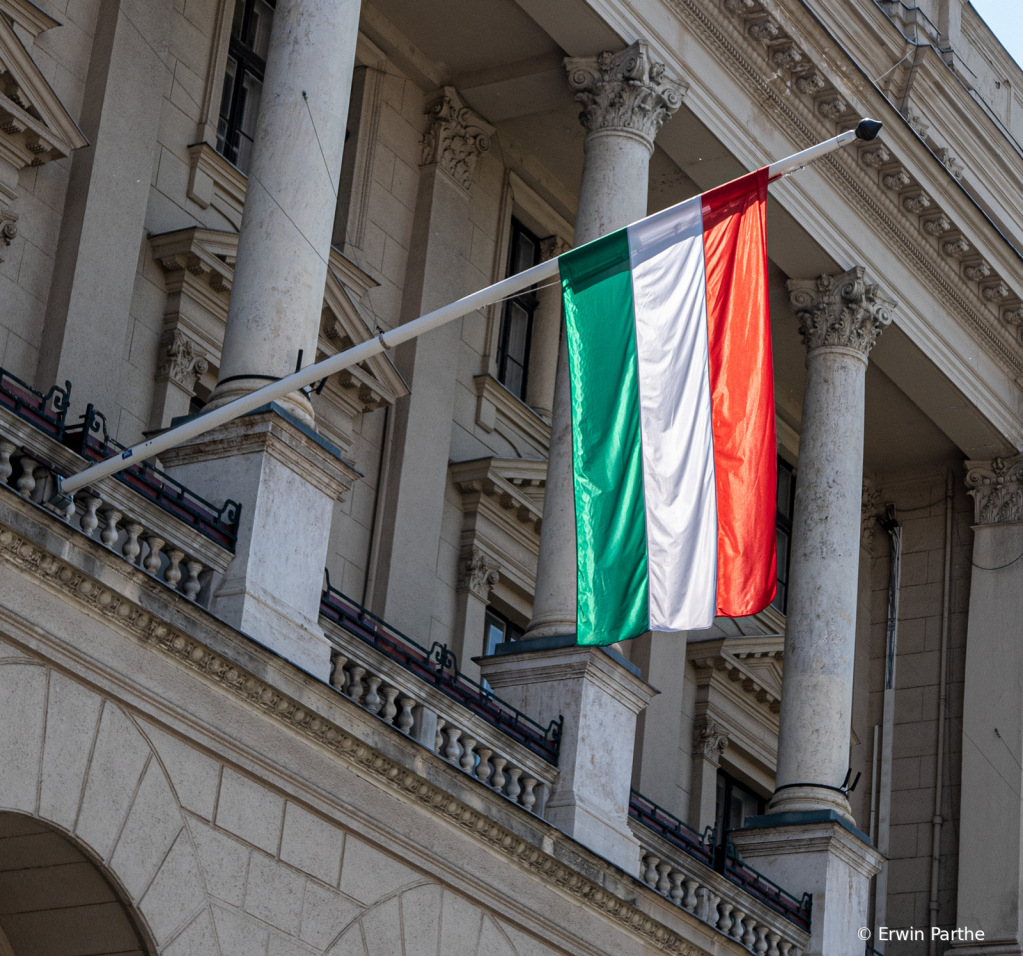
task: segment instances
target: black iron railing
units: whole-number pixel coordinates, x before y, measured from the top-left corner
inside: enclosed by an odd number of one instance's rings
[[[211,540],[233,551],[237,541],[241,504],[230,499],[219,509],[149,463],[144,461],[117,473],[114,477],[163,509],[191,526]],[[62,443],[90,461],[102,461],[122,451],[126,447],[109,436],[105,416],[89,404],[79,424],[65,427]]]
[[[560,746],[563,718],[553,721],[545,728],[459,671],[457,657],[446,645],[435,641],[428,650],[330,585],[329,574],[325,571],[325,587],[321,596],[320,613],[354,636],[369,644],[422,680],[438,688],[441,692],[551,764],[557,765]]]
[[[730,882],[744,890],[795,924],[806,930],[810,928],[812,897],[807,892],[799,899],[789,893],[740,859],[733,844],[726,838],[723,845],[718,842],[716,831],[709,827],[702,834],[633,789],[630,798],[629,815],[690,856],[713,868]]]
[[[71,382],[65,382],[64,388],[55,385],[46,393],[39,392],[3,368],[0,368],[0,407],[7,408],[20,418],[59,440],[63,439],[71,389]]]
[[[78,424],[68,426],[67,419],[71,383],[66,381],[64,387],[54,386],[45,394],[0,367],[0,407],[6,408],[22,420],[59,441],[90,462],[102,460],[124,450],[124,446],[109,436],[105,416],[90,404]],[[116,474],[116,478],[167,512],[188,524],[210,540],[233,551],[237,541],[241,505],[230,499],[219,509],[149,463],[143,462]]]

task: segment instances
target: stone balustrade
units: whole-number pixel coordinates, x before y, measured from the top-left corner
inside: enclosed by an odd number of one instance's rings
[[[159,500],[159,494],[146,494],[134,488],[129,481],[107,478],[76,494],[74,504],[59,515],[81,533],[121,555],[123,559],[192,600],[204,605],[233,558],[231,549],[198,527],[194,511]],[[70,432],[62,427],[48,428],[55,419],[47,416],[45,400],[36,409],[40,421],[32,420],[32,407],[0,401],[0,485],[33,503],[54,510],[48,503],[56,491],[56,475],[66,476],[82,469],[87,463],[63,441]],[[0,371],[0,398],[9,398],[13,392],[38,402],[38,395]],[[172,489],[176,499],[183,489]],[[215,522],[215,509],[208,517]]]
[[[655,805],[634,793],[630,814],[630,825],[642,848],[641,878],[648,886],[757,956],[802,956],[810,937],[808,900],[798,901],[731,854],[722,859],[712,845]],[[666,817],[685,831],[674,838],[663,826]],[[656,832],[644,821],[652,809],[655,816],[652,821],[660,832]]]
[[[541,816],[559,771],[542,745],[545,738],[543,728],[524,725],[529,720],[459,674],[450,652],[438,646],[430,653],[412,643],[398,647],[391,631],[373,647],[347,619],[325,614],[320,618],[334,647],[331,683],[344,695],[477,780],[531,812]],[[441,688],[444,683],[455,683],[455,677],[466,686],[460,701]],[[548,727],[547,733],[553,737],[557,730]],[[509,720],[494,719],[495,712]]]

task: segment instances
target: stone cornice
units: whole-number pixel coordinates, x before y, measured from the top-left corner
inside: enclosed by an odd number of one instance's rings
[[[51,16],[30,0],[0,0],[0,13],[4,14],[34,37],[45,31],[61,25],[60,21]]]
[[[601,915],[613,921],[645,943],[672,956],[700,956],[703,950],[581,871],[566,864],[373,747],[224,655],[217,653],[182,630],[163,621],[107,584],[101,583],[8,526],[0,522],[0,559],[13,565],[71,603],[112,623],[115,627],[185,667],[282,726],[319,745],[378,784],[426,806],[465,833]],[[617,871],[613,876],[633,893],[658,895]],[[687,923],[690,918],[675,913]]]
[[[697,682],[710,682],[717,673],[745,694],[758,709],[769,711],[773,718],[768,718],[772,724],[776,723],[781,701],[781,674],[784,655],[784,638],[769,636],[752,636],[744,638],[733,637],[689,643],[686,657],[697,667]]]
[[[833,54],[826,70],[813,66],[814,73],[825,79],[826,87],[817,94],[795,87],[801,96],[792,96],[792,86],[776,82],[780,72],[764,47],[758,56],[754,46],[768,41],[749,36],[750,19],[756,17],[773,22],[787,41],[796,44],[784,33],[792,27],[784,4],[771,7],[771,15],[755,0],[664,0],[667,6],[676,11],[705,42],[709,41],[730,68],[730,74],[750,91],[755,101],[777,114],[788,135],[798,149],[810,146],[835,130],[813,106],[819,96],[835,95],[829,85],[833,80],[852,111],[863,106],[865,100],[884,117],[893,114],[893,107],[857,82],[858,74],[838,76]],[[1023,353],[1014,331],[995,318],[992,307],[949,266],[934,242],[904,224],[907,213],[877,182],[873,182],[846,155],[834,154],[820,161],[816,166],[840,194],[851,198],[880,230],[894,252],[909,264],[950,311],[958,315],[1013,378],[1023,377]],[[820,45],[834,42],[818,23],[810,23],[810,30],[821,33]],[[921,148],[921,163],[935,161],[924,157],[927,148]],[[894,136],[888,136],[884,144],[891,150]],[[894,134],[904,140],[898,128]]]

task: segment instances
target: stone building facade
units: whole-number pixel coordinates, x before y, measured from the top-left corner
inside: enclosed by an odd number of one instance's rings
[[[121,953],[547,956],[551,954],[824,954],[1023,954],[1023,699],[1020,694],[1023,569],[1023,73],[964,0],[558,0],[0,0],[0,956]],[[52,506],[55,478],[639,218],[851,128],[865,115],[884,121],[882,138],[848,147],[770,187],[768,240],[779,465],[779,599],[761,614],[685,635],[650,634],[609,651],[576,648],[569,411],[558,284],[550,281],[381,354],[77,494],[73,509]],[[923,938],[884,940],[881,929],[924,928]],[[931,942],[929,926],[975,934]]]

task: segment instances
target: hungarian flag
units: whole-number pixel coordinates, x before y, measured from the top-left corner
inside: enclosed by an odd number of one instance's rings
[[[776,449],[766,250],[767,169],[762,169],[562,255],[560,262],[570,364],[578,571],[577,643],[602,646],[638,636],[649,630],[680,631],[710,627],[716,615],[738,617],[759,612],[776,594]]]

